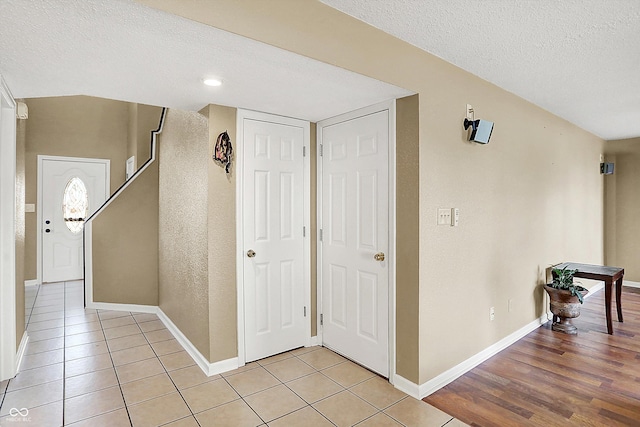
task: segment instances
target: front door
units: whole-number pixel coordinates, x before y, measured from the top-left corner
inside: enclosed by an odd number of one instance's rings
[[[243,129],[243,255],[245,327],[245,361],[252,361],[305,345],[306,319],[305,297],[303,216],[304,206],[304,164],[303,157],[304,131],[303,127],[267,121],[243,118]]]
[[[40,157],[41,164],[40,191],[42,242],[42,283],[77,280],[84,278],[83,233],[84,220],[105,202],[109,194],[109,160],[70,158]]]
[[[387,378],[389,374],[388,326],[389,322],[389,276],[387,255],[389,248],[388,227],[389,209],[388,188],[389,111],[385,110],[325,126],[320,124],[322,145],[322,288],[323,344]]]

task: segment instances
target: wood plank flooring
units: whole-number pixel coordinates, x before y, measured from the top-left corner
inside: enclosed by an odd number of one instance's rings
[[[552,331],[549,322],[424,400],[467,424],[480,427],[533,426],[640,426],[640,289],[624,287],[622,299],[624,323],[618,323],[613,304],[614,336],[607,335],[604,307],[604,290],[600,291],[587,299],[582,307],[581,316],[573,321],[579,330],[578,335],[572,336]]]

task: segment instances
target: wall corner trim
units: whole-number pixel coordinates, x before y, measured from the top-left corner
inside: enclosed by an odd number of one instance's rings
[[[211,363],[204,357],[190,341],[158,306],[95,302],[94,302],[87,305],[87,308],[103,310],[124,311],[139,313],[157,314],[159,318],[194,361],[207,376],[211,376],[238,368],[239,366],[237,357]]]
[[[16,356],[16,372],[20,372],[20,366],[23,359],[23,358],[29,338],[27,331],[25,330],[22,337]]]
[[[179,329],[162,310],[161,308],[157,307],[157,315],[182,346],[206,375],[210,376],[236,369],[239,368],[238,357],[228,359],[211,363],[204,357],[183,333]]]
[[[93,309],[101,310],[124,311],[139,313],[157,314],[159,308],[156,306],[145,305],[127,304],[114,303],[96,302],[87,303],[86,308]]]
[[[419,385],[419,390],[417,398],[421,399],[435,392],[450,383],[475,367],[511,345],[548,321],[546,312],[540,317],[522,327],[499,341],[459,364],[428,381]],[[412,396],[416,397],[413,393]]]
[[[308,347],[311,347],[320,345],[320,340],[319,340],[317,335],[315,336],[311,336],[309,340],[309,344]]]
[[[420,385],[416,384],[397,374],[395,374],[393,378],[393,386],[397,389],[403,392],[416,399],[420,399]]]

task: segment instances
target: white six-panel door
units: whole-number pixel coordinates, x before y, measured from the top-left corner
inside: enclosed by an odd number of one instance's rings
[[[322,292],[323,344],[384,376],[389,377],[389,276],[388,259],[382,259],[389,254],[388,221],[389,217],[388,200],[389,111],[385,110],[328,126],[321,126],[321,138],[323,146],[322,163]]]
[[[255,360],[305,345],[307,326],[305,299],[303,216],[304,204],[304,166],[303,155],[304,133],[303,127],[244,118],[242,147],[243,153],[243,229],[243,242],[244,329],[245,361]]]
[[[64,216],[63,205],[65,190],[73,178],[79,178],[86,189],[88,205],[87,218],[105,202],[109,194],[109,160],[93,159],[44,157],[40,156],[40,190],[42,245],[42,283],[76,280],[84,277],[83,237],[82,231],[71,231],[67,225],[68,221],[72,227],[73,222]]]

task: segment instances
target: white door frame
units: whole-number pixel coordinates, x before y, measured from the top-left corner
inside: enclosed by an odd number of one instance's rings
[[[0,180],[0,326],[0,380],[11,378],[16,374],[18,360],[16,348],[16,271],[15,248],[16,230],[15,226],[16,210],[16,103],[4,79],[0,76]]]
[[[243,186],[244,182],[243,175],[244,171],[243,144],[244,133],[243,122],[248,119],[299,127],[303,128],[303,145],[307,154],[303,157],[304,164],[303,181],[304,192],[303,223],[306,230],[310,230],[310,163],[309,159],[310,125],[308,121],[247,110],[237,109],[236,131],[237,139],[234,151],[236,180],[236,267],[237,281],[237,328],[238,350],[238,366],[244,366],[246,362],[245,341],[244,279],[244,259],[243,202],[244,193]],[[304,249],[303,253],[304,267],[303,275],[304,279],[304,301],[309,313],[306,324],[306,347],[311,344],[311,323],[310,306],[311,302],[310,257],[310,235],[308,231],[304,238]]]
[[[110,194],[110,159],[104,159],[56,156],[43,155],[37,155],[37,230],[37,283],[42,285],[42,221],[43,217],[42,206],[42,192],[43,184],[42,180],[43,176],[42,170],[43,166],[43,161],[49,160],[58,161],[89,163],[97,163],[104,164],[106,168],[106,180],[105,184],[106,194],[106,200],[109,200]],[[85,240],[83,247],[91,246],[91,234],[83,236]],[[86,251],[84,252],[85,262],[88,257]],[[101,206],[96,206],[94,212],[98,210]]]
[[[323,186],[323,170],[322,157],[320,153],[322,141],[322,132],[323,128],[360,117],[388,110],[389,126],[388,179],[389,190],[388,194],[389,198],[388,202],[389,206],[388,228],[389,238],[388,260],[389,264],[388,274],[389,292],[389,329],[388,333],[389,353],[389,380],[392,385],[395,377],[396,341],[395,327],[396,311],[396,223],[396,124],[396,100],[390,100],[318,122],[317,127],[317,241],[317,339],[319,344],[323,344],[323,337],[320,316],[322,312],[322,261],[322,242],[320,238],[320,232],[323,227],[322,206]]]

